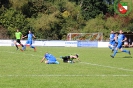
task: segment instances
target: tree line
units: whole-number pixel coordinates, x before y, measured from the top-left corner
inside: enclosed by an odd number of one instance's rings
[[[132,12],[127,16],[122,17],[115,13],[114,10],[114,1],[116,0],[0,0],[0,30],[3,30],[4,34],[5,34],[9,37],[7,38],[13,39],[15,38],[14,33],[16,29],[20,29],[20,30],[24,35],[30,30],[34,32],[38,39],[57,40],[65,40],[66,38],[67,33],[91,33],[102,32],[104,35],[104,39],[107,39],[109,34],[111,30],[117,31],[121,29],[124,31],[133,31],[133,14]]]

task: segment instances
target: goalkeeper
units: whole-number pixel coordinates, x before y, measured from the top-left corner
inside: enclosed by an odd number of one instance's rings
[[[59,57],[62,58],[64,63],[75,63],[74,59],[78,60],[76,61],[81,61],[79,59],[79,55],[77,54],[74,55],[64,56]]]

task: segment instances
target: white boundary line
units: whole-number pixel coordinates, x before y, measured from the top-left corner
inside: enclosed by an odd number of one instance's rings
[[[62,75],[36,75],[30,74],[32,75],[0,75],[0,77],[133,77],[133,75],[64,75],[66,74]]]
[[[0,51],[0,52],[4,52],[14,54],[22,54],[20,55],[24,54],[22,55],[28,55],[40,57],[44,57],[39,55],[34,54],[36,55],[32,54],[27,54],[23,52],[25,51],[20,51],[21,53],[12,52],[4,51]]]
[[[133,70],[131,69],[119,68],[111,66],[107,66],[103,65],[95,64],[84,62],[79,62],[81,63],[90,65],[95,66],[107,68],[117,69],[120,70],[133,72]]]

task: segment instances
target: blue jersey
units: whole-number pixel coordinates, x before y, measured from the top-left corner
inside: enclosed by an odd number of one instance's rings
[[[28,35],[28,41],[32,41],[33,35],[34,34],[30,33]]]
[[[48,60],[51,61],[56,61],[56,59],[52,54],[47,53],[43,56]]]
[[[109,44],[113,45],[114,47],[115,41],[115,35],[116,34],[112,33],[110,35],[110,40]]]
[[[125,38],[125,35],[123,34],[119,34],[118,37],[118,43],[122,43]]]
[[[110,33],[110,41],[114,41],[115,35],[113,32],[111,35]]]

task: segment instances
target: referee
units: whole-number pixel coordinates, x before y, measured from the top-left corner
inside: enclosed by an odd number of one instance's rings
[[[21,39],[23,36],[21,32],[20,32],[18,28],[17,31],[15,33],[16,41],[14,43],[18,51],[18,48],[19,50],[17,43],[18,43],[23,47],[24,47],[20,40],[21,40]],[[21,51],[23,50],[21,49],[20,49]]]

